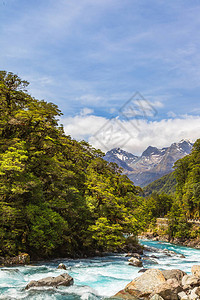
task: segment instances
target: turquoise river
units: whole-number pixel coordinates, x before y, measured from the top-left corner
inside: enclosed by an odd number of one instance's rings
[[[13,299],[57,299],[80,299],[84,300],[89,299],[104,299],[114,295],[118,291],[126,286],[131,280],[140,275],[138,272],[140,268],[135,267],[128,265],[128,259],[125,254],[119,255],[114,254],[108,256],[74,260],[70,259],[55,260],[46,262],[42,262],[27,266],[8,267],[0,268],[0,299],[10,300]],[[145,255],[150,257],[152,260],[144,260],[144,268],[149,268],[172,269],[177,268],[189,273],[193,264],[200,264],[200,250],[178,246],[168,243],[163,243],[152,241],[143,241],[140,242],[146,246],[151,247],[151,251],[145,251]],[[57,266],[62,261],[67,267],[67,271],[74,279],[74,285],[69,287],[49,288],[41,288],[25,290],[26,284],[32,280],[36,280],[50,276],[57,276],[65,272],[64,270],[57,270]],[[163,252],[164,249],[175,251],[177,254]],[[185,256],[184,258],[181,254]]]

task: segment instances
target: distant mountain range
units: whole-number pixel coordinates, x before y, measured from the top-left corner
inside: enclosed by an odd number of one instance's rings
[[[137,156],[133,154],[123,150],[119,148],[115,148],[107,152],[104,157],[105,161],[117,163],[124,171],[123,173],[127,175],[134,183],[136,185],[143,187],[167,174],[173,171],[173,166],[176,161],[181,158],[190,153],[193,145],[189,140],[182,140],[178,143],[174,143],[169,147],[159,149],[155,147],[150,146],[143,152],[141,156]]]

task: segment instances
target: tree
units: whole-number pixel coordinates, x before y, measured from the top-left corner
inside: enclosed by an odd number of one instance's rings
[[[84,255],[86,253],[94,253],[96,249],[105,250],[112,250],[124,243],[124,234],[136,234],[138,229],[137,221],[133,213],[138,204],[138,190],[126,176],[122,175],[118,167],[113,164],[109,164],[102,159],[103,153],[93,148],[86,141],[78,142],[65,135],[63,128],[58,122],[61,112],[55,104],[37,100],[29,95],[27,91],[28,82],[22,80],[16,75],[1,70],[0,75],[0,107],[1,111],[0,120],[0,216],[0,255],[15,255],[22,251],[28,251],[33,258],[44,257]],[[108,233],[105,239],[99,239],[104,233]]]

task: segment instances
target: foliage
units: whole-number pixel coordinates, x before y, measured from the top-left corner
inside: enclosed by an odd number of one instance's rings
[[[168,225],[168,230],[169,238],[170,240],[176,238],[183,240],[188,237],[189,237],[189,232],[190,226],[188,222],[187,223],[186,213],[184,210],[184,209],[180,204],[179,202],[175,201],[172,206],[172,208],[169,213],[168,216],[169,221]]]
[[[157,192],[159,194],[163,193],[171,195],[175,193],[176,189],[176,180],[174,176],[174,172],[167,174],[151,183],[145,187],[143,188],[144,196],[148,196],[152,194],[153,192]]]
[[[22,251],[27,251],[34,257],[63,256],[96,252],[94,250],[109,251],[121,246],[125,241],[124,234],[137,234],[139,225],[134,215],[134,211],[138,205],[138,190],[126,176],[121,175],[120,169],[114,164],[109,164],[102,159],[103,153],[93,148],[87,142],[77,142],[64,134],[63,127],[57,124],[62,113],[55,104],[40,101],[30,96],[27,91],[28,82],[22,80],[16,75],[1,70],[0,75],[0,206],[0,255],[6,256],[15,255]]]
[[[148,228],[150,224],[155,225],[156,221],[157,218],[166,216],[170,210],[173,202],[173,197],[169,195],[163,193],[159,195],[158,193],[154,192],[152,195],[145,198],[141,198],[141,199],[140,203],[135,211],[135,216],[138,221],[139,221],[140,229],[144,231]]]
[[[182,206],[185,208],[187,217],[190,218],[200,218],[200,139],[195,143],[191,154],[178,161],[175,165],[175,174],[177,182],[177,196]]]
[[[189,223],[187,219],[200,219],[200,139],[198,139],[194,145],[191,154],[188,155],[176,162],[174,167],[175,171],[154,182],[145,188],[144,191],[145,195],[152,194],[145,199],[144,204],[146,207],[143,212],[146,216],[147,224],[149,224],[152,217],[162,217],[165,215],[169,221],[168,233],[171,240],[175,239],[184,240],[188,238],[200,237],[199,229]],[[165,194],[160,194],[164,196],[163,201],[156,200],[157,196],[159,200],[160,195],[157,195],[152,190],[160,192],[164,190],[169,193],[174,190],[174,180],[176,180],[176,191],[169,199]]]

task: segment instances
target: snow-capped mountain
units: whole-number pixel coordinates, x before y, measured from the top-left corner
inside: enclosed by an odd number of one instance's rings
[[[174,143],[169,147],[159,149],[155,147],[150,146],[143,152],[141,156],[137,156],[131,153],[125,151],[119,148],[115,148],[107,152],[104,159],[110,162],[114,162],[124,169],[124,174],[126,174],[135,184],[143,187],[166,174],[170,173],[173,169],[174,163],[179,159],[190,153],[193,145],[189,140],[182,140],[178,143]]]
[[[105,160],[109,162],[113,162],[116,163],[125,170],[130,171],[133,169],[129,166],[132,164],[138,159],[138,156],[135,155],[131,153],[125,151],[119,148],[115,148],[109,151],[108,151],[104,157]]]

